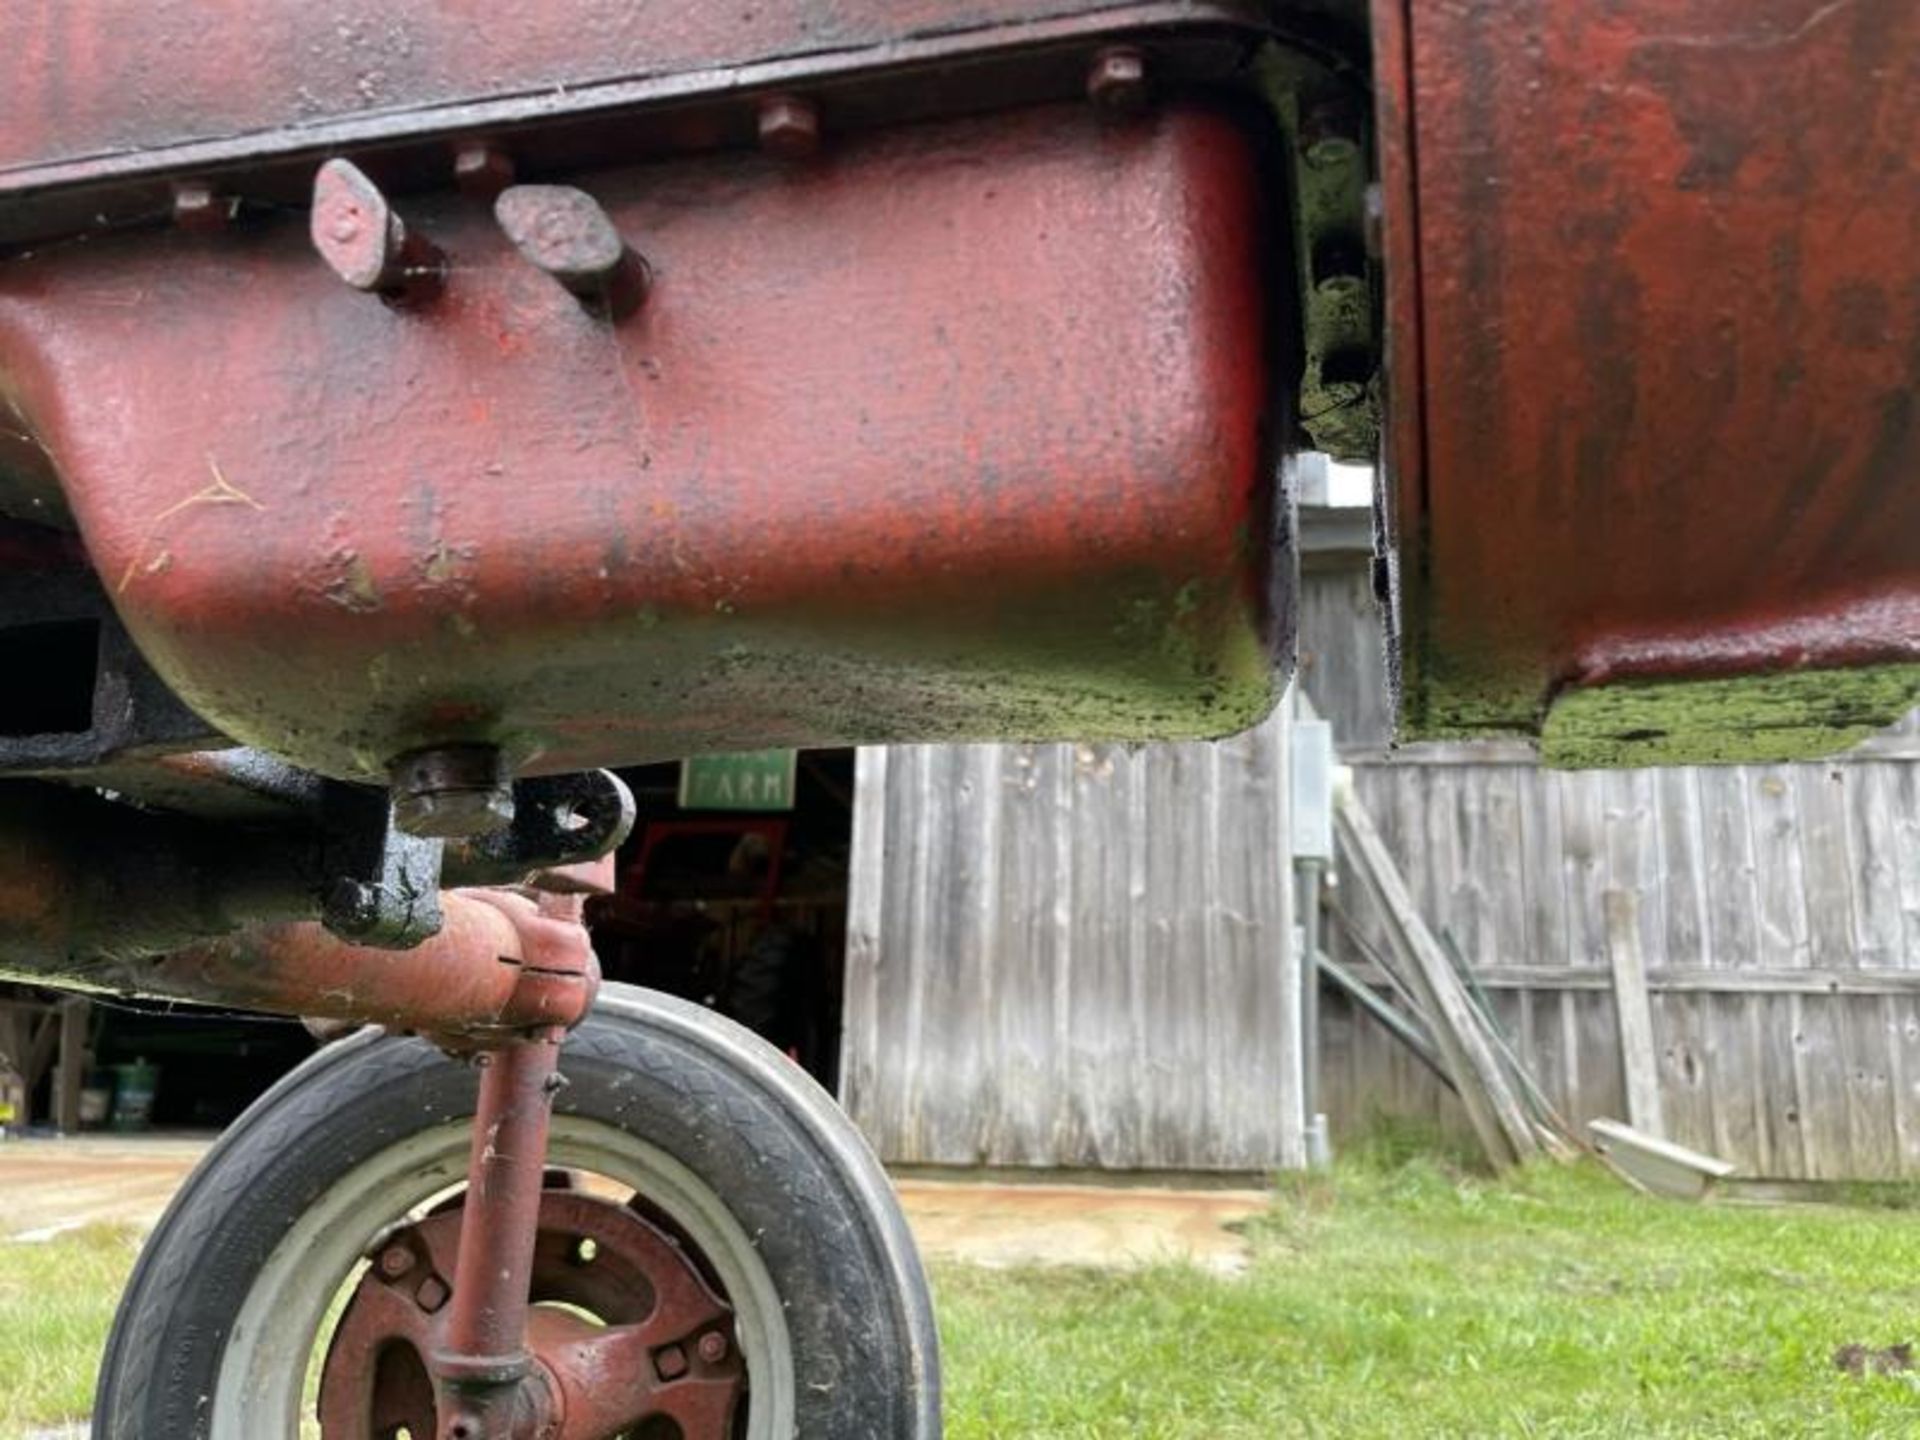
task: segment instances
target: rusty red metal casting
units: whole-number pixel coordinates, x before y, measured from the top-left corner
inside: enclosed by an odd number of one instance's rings
[[[1550,756],[1578,764],[1828,751],[1908,708],[1920,681],[1920,435],[1914,400],[1920,372],[1920,73],[1920,9],[1905,0],[1819,6],[1802,0],[1654,0],[1632,5],[1376,2],[1388,256],[1392,448],[1401,562],[1406,727],[1421,736],[1546,728]]]
[[[402,310],[371,303],[317,261],[302,222],[98,240],[7,261],[0,339],[13,404],[56,467],[94,565],[140,649],[181,696],[225,733],[337,778],[373,779],[423,745],[497,744],[514,772],[572,770],[725,748],[975,735],[1214,735],[1244,726],[1269,706],[1289,620],[1274,556],[1273,471],[1262,208],[1253,150],[1233,121],[1185,104],[1108,124],[1084,104],[836,141],[832,164],[792,166],[750,154],[584,175],[599,261],[616,234],[645,249],[655,280],[647,305],[613,326],[525,261],[480,202],[449,194],[409,199],[403,242],[371,193],[331,168],[359,228],[334,259],[351,283],[382,291],[416,236],[448,257],[444,289],[432,305]],[[501,213],[518,232],[523,191],[505,190]]]

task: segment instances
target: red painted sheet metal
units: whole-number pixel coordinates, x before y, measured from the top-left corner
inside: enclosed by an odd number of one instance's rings
[[[844,143],[802,167],[742,156],[580,177],[652,268],[653,289],[641,311],[612,327],[517,255],[480,200],[419,201],[405,215],[451,266],[437,302],[401,311],[343,285],[310,250],[304,215],[260,228],[99,240],[8,263],[0,293],[0,352],[20,407],[56,461],[92,558],[136,640],[183,697],[234,736],[334,775],[374,777],[394,754],[434,740],[491,738],[535,768],[562,769],[756,745],[957,737],[1229,732],[1262,713],[1285,620],[1274,599],[1259,193],[1249,145],[1220,115],[1183,108],[1116,125],[1074,106]]]
[[[1383,111],[1387,157],[1414,171],[1413,191],[1388,206],[1389,254],[1418,250],[1391,280],[1396,318],[1417,305],[1419,336],[1394,335],[1399,355],[1418,345],[1419,370],[1400,365],[1393,394],[1397,425],[1413,425],[1398,469],[1408,725],[1416,735],[1534,727],[1561,687],[1885,665],[1920,660],[1920,433],[1914,422],[1920,358],[1920,10],[1906,0],[1651,0],[1615,7],[1485,0],[1443,5],[1391,1],[1375,8],[1406,35],[1405,85]]]

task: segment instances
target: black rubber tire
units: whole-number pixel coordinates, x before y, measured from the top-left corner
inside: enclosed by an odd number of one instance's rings
[[[810,1440],[933,1440],[941,1434],[937,1344],[929,1294],[912,1240],[885,1174],[849,1121],[811,1078],[746,1030],[697,1006],[651,992],[610,984],[595,1014],[567,1041],[555,1109],[617,1126],[676,1158],[710,1187],[752,1239],[783,1306],[793,1356],[797,1433]],[[201,1440],[211,1434],[212,1398],[231,1325],[256,1274],[302,1213],[330,1184],[383,1148],[474,1109],[476,1075],[421,1041],[368,1031],[322,1050],[248,1109],[191,1174],[143,1250],[112,1328],[96,1393],[94,1440]]]

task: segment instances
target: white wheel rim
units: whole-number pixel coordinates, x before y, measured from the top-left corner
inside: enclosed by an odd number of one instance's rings
[[[465,1180],[470,1128],[463,1119],[406,1137],[341,1177],[300,1216],[257,1274],[236,1319],[222,1356],[212,1407],[211,1440],[298,1440],[303,1384],[321,1326],[340,1287],[381,1231],[433,1195]],[[784,1440],[794,1434],[794,1365],[781,1300],[755,1244],[712,1188],[672,1156],[614,1126],[584,1117],[555,1115],[549,1152],[551,1165],[597,1173],[631,1187],[671,1216],[708,1260],[730,1299],[751,1385],[747,1432],[751,1440]]]

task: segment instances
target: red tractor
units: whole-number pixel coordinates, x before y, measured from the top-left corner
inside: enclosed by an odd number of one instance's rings
[[[1304,447],[1382,463],[1377,572],[1408,737],[1535,733],[1550,762],[1578,765],[1782,757],[1830,751],[1904,711],[1920,687],[1920,11],[1907,0],[1145,0],[801,0],[785,5],[549,0],[539,5],[15,0],[0,24],[0,972],[39,983],[249,1007],[356,1026],[247,1112],[192,1177],[143,1253],[106,1355],[94,1424],[103,1440],[267,1440],[314,1421],[327,1440],[934,1436],[940,1430],[935,1328],[914,1249],[874,1159],[820,1091],[751,1035],[686,1004],[600,984],[581,915],[634,811],[608,767],[748,747],[992,738],[1218,736],[1258,720],[1289,672],[1294,564],[1287,457]]]

